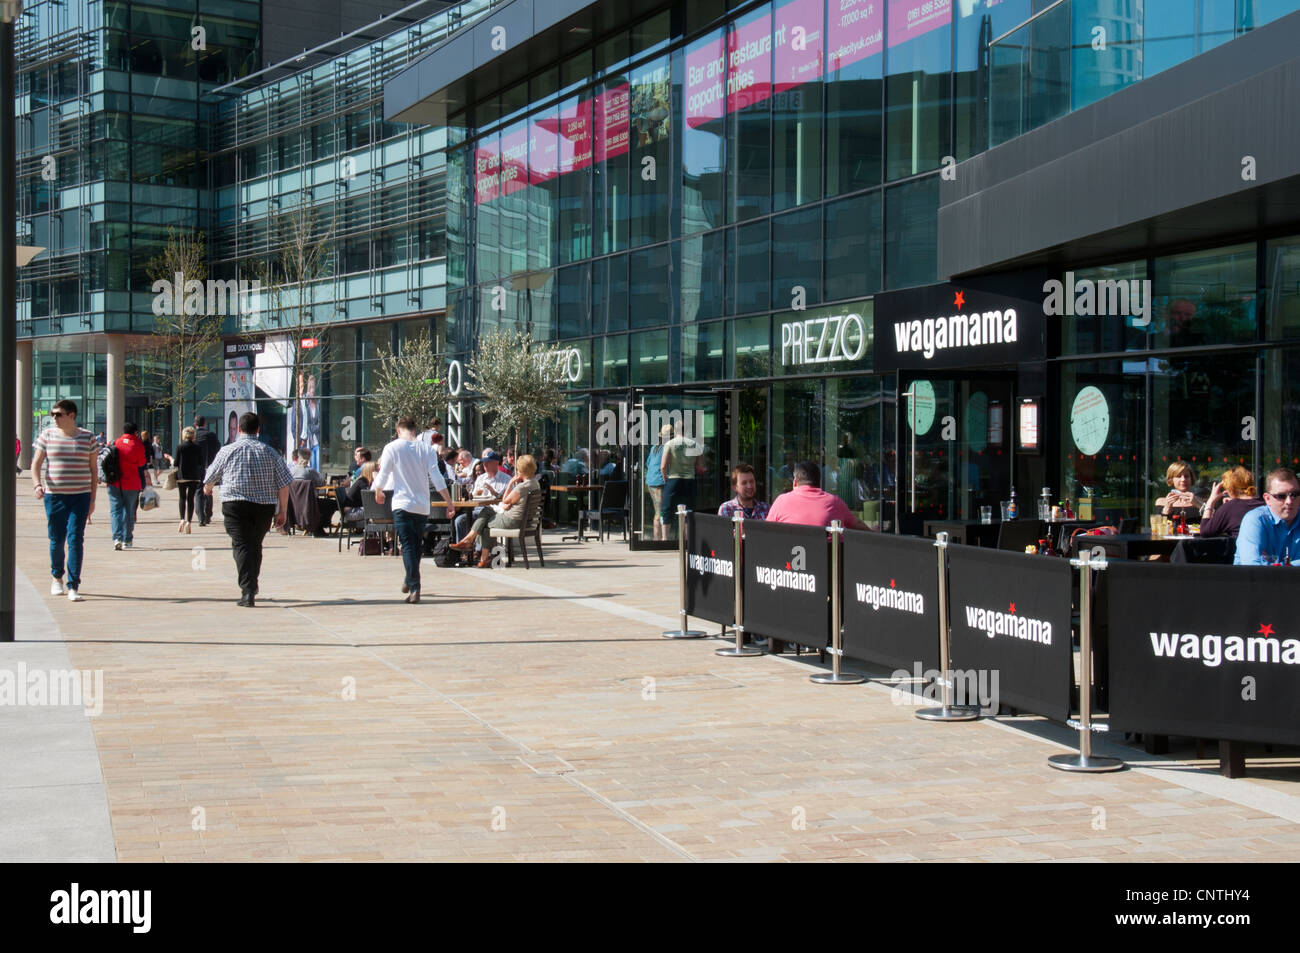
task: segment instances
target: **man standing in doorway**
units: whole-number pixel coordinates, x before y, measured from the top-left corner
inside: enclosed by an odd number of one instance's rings
[[[666,423],[661,428],[660,435],[664,442],[660,462],[661,470],[664,480],[662,519],[666,529],[666,539],[676,539],[676,512],[678,504],[693,508],[695,492],[695,474],[694,461],[704,450],[696,441],[682,434],[676,434],[672,423]]]
[[[374,479],[376,504],[384,505],[386,490],[392,490],[394,527],[400,543],[405,570],[405,580],[401,591],[407,594],[406,603],[419,603],[421,586],[420,563],[423,553],[425,531],[430,510],[430,483],[440,493],[450,512],[452,507],[450,494],[438,463],[435,447],[427,440],[421,439],[414,418],[406,415],[397,421],[398,437],[384,448]]]
[[[196,431],[194,441],[203,451],[205,468],[210,467],[221,447],[220,439],[216,435],[206,428],[206,419],[202,416],[195,416],[193,423]],[[213,501],[210,494],[200,494],[198,499],[200,520],[200,526],[206,526],[211,522],[213,511]]]
[[[69,399],[57,401],[51,413],[55,425],[44,430],[36,440],[31,469],[35,498],[44,501],[50,545],[52,583],[51,595],[64,594],[65,552],[66,547],[67,598],[74,602],[84,601],[80,594],[84,531],[87,520],[94,511],[98,480],[96,443],[94,435],[76,425],[77,405]]]
[[[275,450],[258,439],[260,420],[255,413],[245,413],[239,419],[239,438],[220,449],[204,477],[205,495],[210,497],[216,484],[222,484],[223,522],[232,542],[232,549],[242,595],[237,605],[254,608],[261,569],[264,539],[273,521],[279,527],[285,522],[291,476],[283,457]]]

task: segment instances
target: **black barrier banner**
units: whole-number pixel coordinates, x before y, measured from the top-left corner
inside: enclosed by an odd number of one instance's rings
[[[829,545],[825,528],[747,520],[744,524],[743,558],[744,564],[743,610],[745,631],[819,649],[826,648],[830,617]]]
[[[968,680],[973,670],[1003,703],[1064,722],[1070,716],[1073,676],[1071,613],[1073,568],[1066,559],[991,550],[960,545],[948,547],[951,666]]]
[[[734,624],[735,592],[735,551],[732,519],[691,512],[686,517],[687,533],[686,610],[688,615],[726,625]]]
[[[937,550],[932,540],[850,530],[843,533],[843,649],[846,656],[894,666],[922,679],[927,671],[937,672],[939,665],[939,623]]]
[[[1290,568],[1111,563],[1107,567],[1110,688],[1110,722],[1113,729],[1230,740],[1300,745],[1300,589],[1300,572]]]

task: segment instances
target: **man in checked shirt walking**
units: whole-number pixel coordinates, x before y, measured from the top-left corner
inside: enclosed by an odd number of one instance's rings
[[[222,484],[222,514],[225,527],[232,540],[232,548],[242,595],[237,605],[253,608],[257,592],[263,552],[263,541],[273,520],[277,526],[284,524],[288,501],[288,488],[293,479],[282,456],[257,438],[261,422],[255,413],[245,413],[239,419],[239,438],[219,451],[204,476],[205,494],[212,495],[214,484]]]

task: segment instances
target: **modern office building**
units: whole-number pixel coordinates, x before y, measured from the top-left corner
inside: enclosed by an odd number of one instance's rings
[[[1300,456],[1295,377],[1300,354],[1300,136],[1289,118],[1300,87],[1300,3],[1241,0],[774,0],[770,2],[513,0],[396,75],[385,87],[385,119],[447,128],[447,349],[464,359],[487,330],[517,325],[580,356],[580,395],[556,442],[624,456],[634,479],[652,436],[603,428],[610,411],[675,410],[700,420],[699,508],[728,497],[728,466],[751,461],[769,498],[786,486],[793,461],[818,460],[826,485],[877,526],[918,529],[924,517],[971,517],[1017,492],[1023,507],[1045,487],[1109,517],[1143,517],[1164,490],[1168,463],[1187,459],[1205,491],[1221,470],[1239,462],[1259,473]]]
[[[276,441],[290,439],[277,422],[311,434],[315,450],[346,417],[349,441],[370,438],[371,420],[359,398],[378,346],[392,347],[412,324],[429,329],[443,302],[443,131],[386,124],[380,114],[383,79],[494,5],[487,0],[462,3],[331,0],[42,1],[28,5],[18,24],[19,242],[48,249],[19,273],[19,435],[26,447],[45,421],[51,401],[68,396],[80,403],[82,425],[114,434],[127,419],[162,435],[170,448],[194,411],[224,419],[227,403],[254,404],[275,422]],[[322,252],[306,315],[329,359],[298,400],[286,330],[303,321],[300,311],[271,293],[260,298],[261,309],[227,316],[221,330],[229,339],[248,338],[266,353],[259,363],[246,345],[228,362],[238,373],[227,375],[220,350],[179,406],[168,406],[156,339],[156,262],[172,232],[204,236],[207,278],[256,280],[273,268],[297,221],[305,221]],[[348,452],[337,439],[331,451],[342,461]]]

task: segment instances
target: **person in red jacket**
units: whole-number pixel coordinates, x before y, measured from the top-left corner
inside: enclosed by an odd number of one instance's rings
[[[133,547],[133,539],[137,501],[143,486],[141,471],[147,460],[146,448],[138,436],[138,426],[129,422],[123,425],[123,435],[114,442],[118,457],[119,481],[109,483],[111,522],[115,550],[129,549]]]

